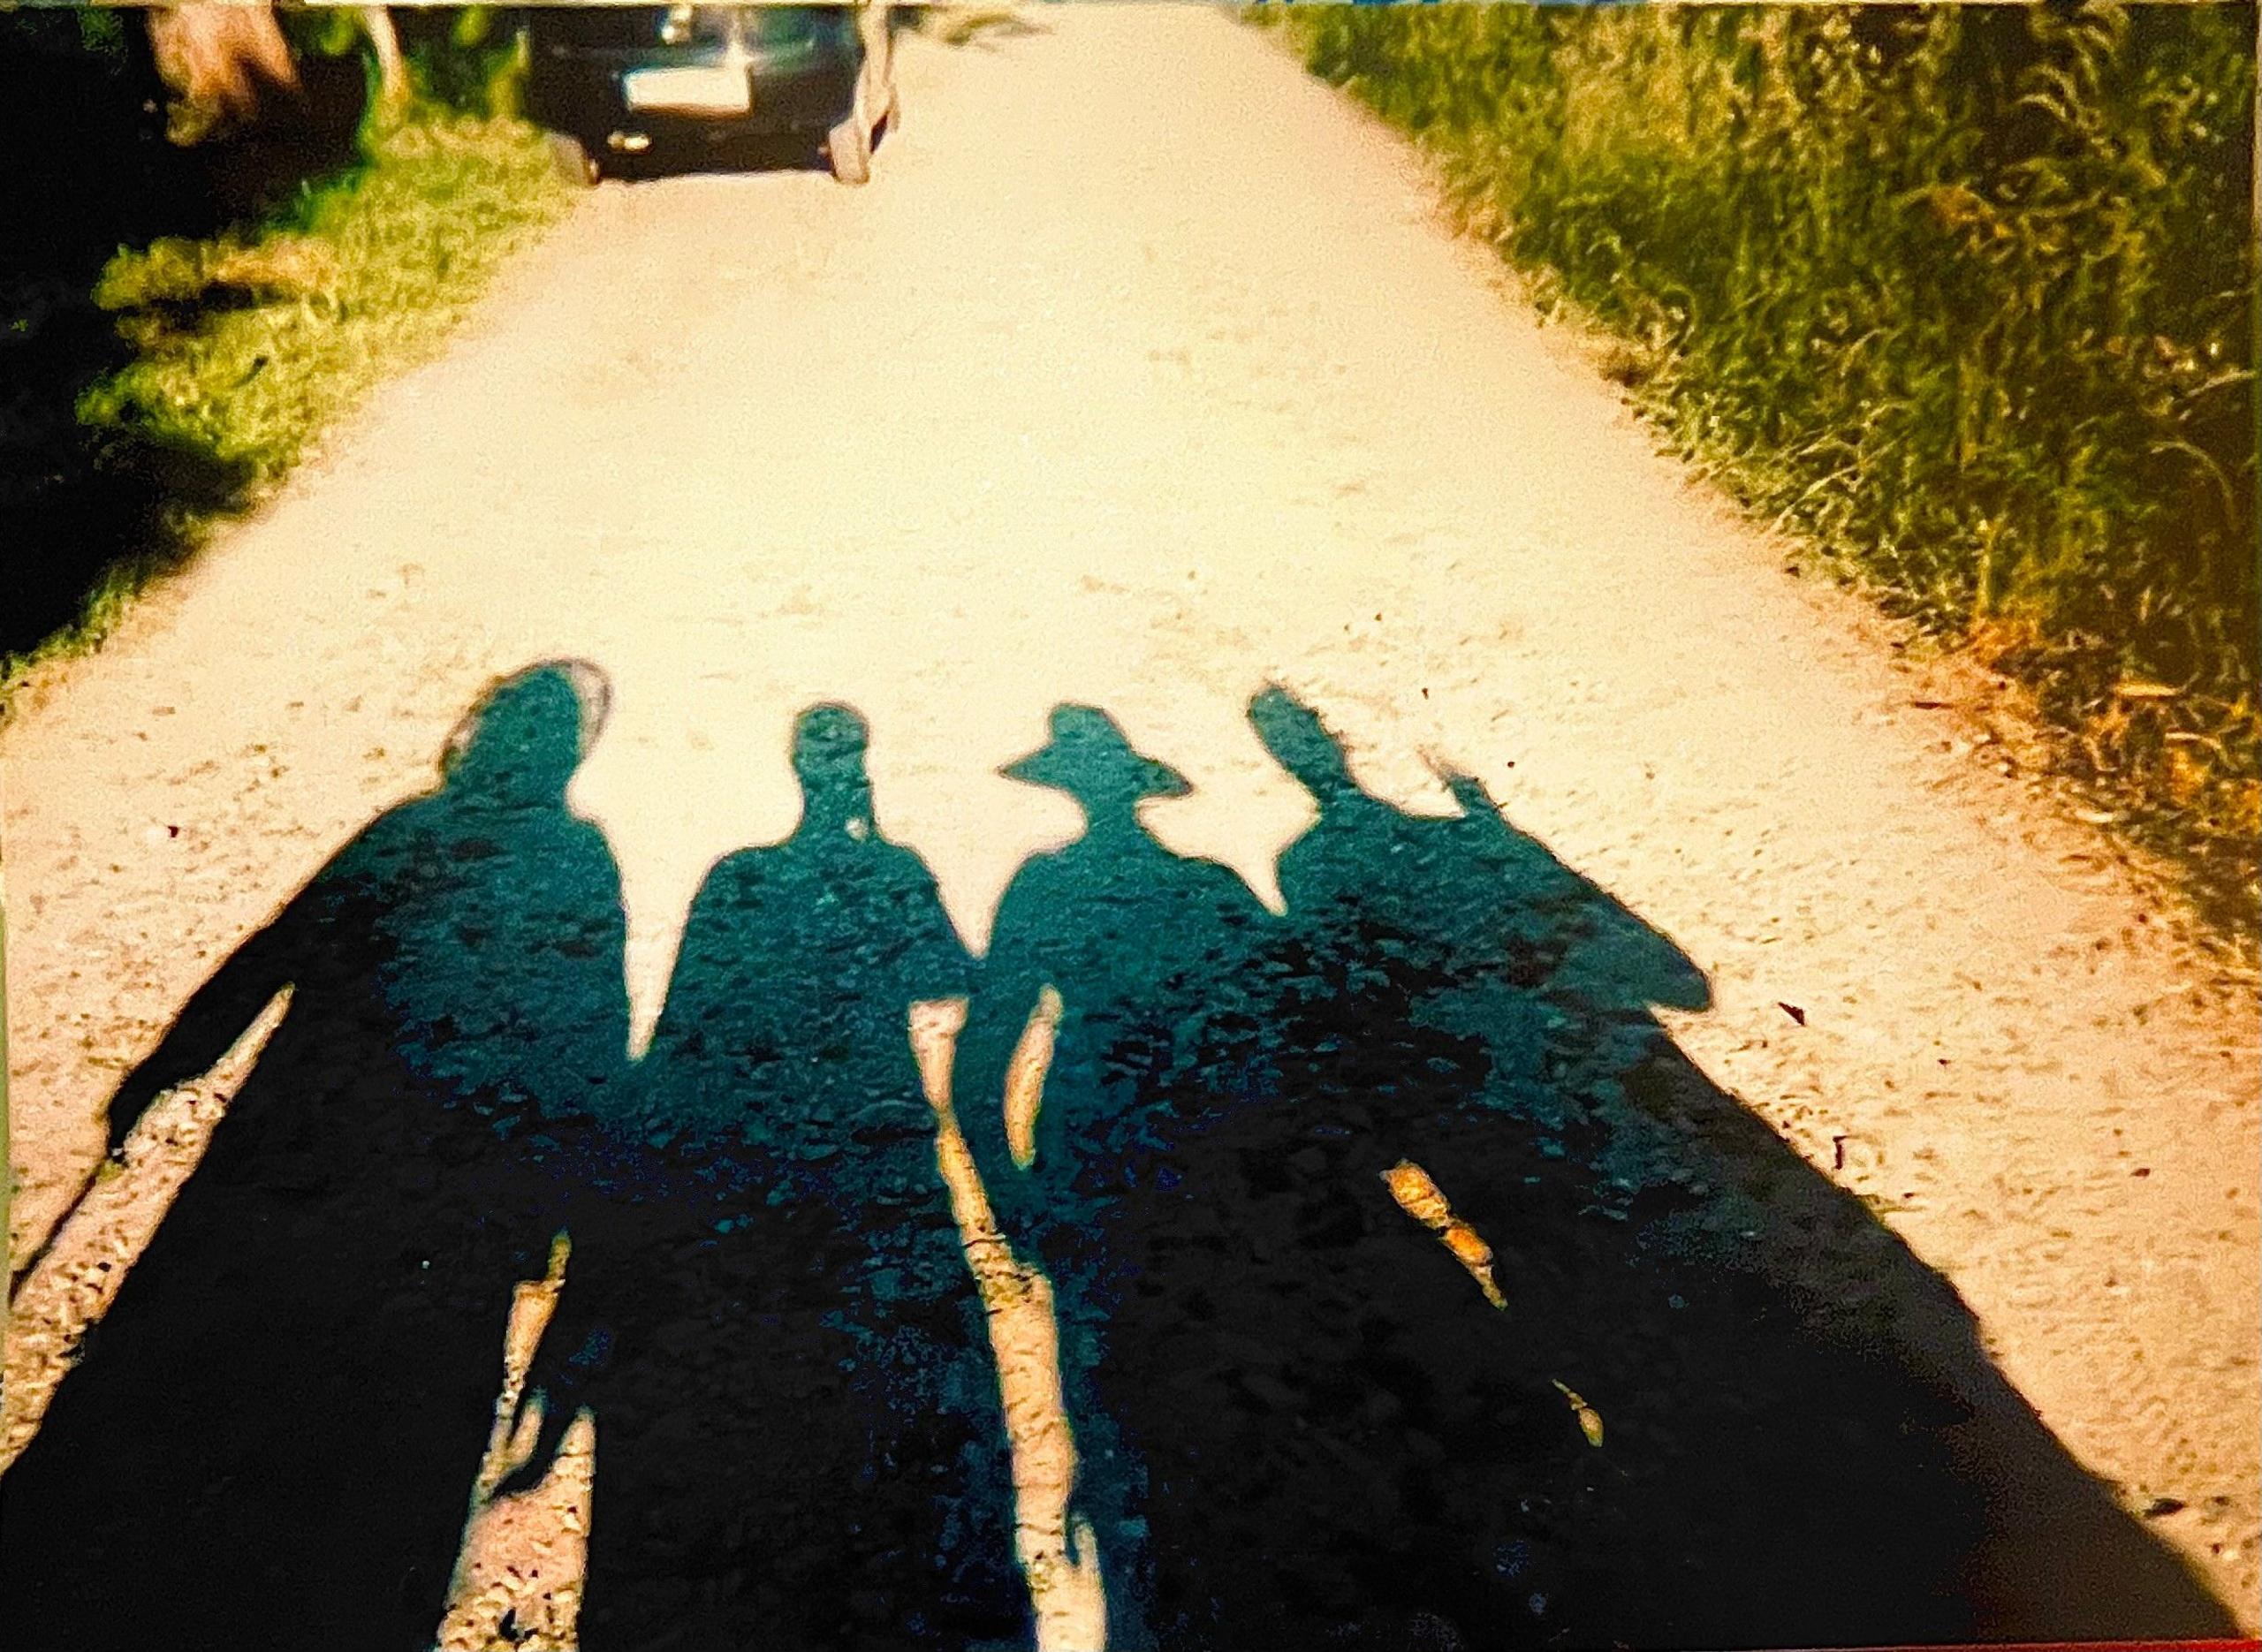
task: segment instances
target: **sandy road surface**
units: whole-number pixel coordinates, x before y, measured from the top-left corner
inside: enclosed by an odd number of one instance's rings
[[[2147,1519],[2254,1624],[2258,1551],[2258,1055],[2253,995],[2177,941],[2095,838],[1972,759],[1849,602],[1784,576],[1780,557],[1651,452],[1605,384],[1568,360],[1437,224],[1405,150],[1228,19],[1190,9],[1065,7],[960,48],[915,40],[900,58],[907,125],[861,193],[812,174],[687,175],[603,189],[499,290],[446,360],[392,386],[284,497],[140,609],[100,656],[57,670],[23,701],[4,741],[17,1236],[43,1235],[100,1148],[99,1107],[207,972],[368,818],[425,784],[447,729],[490,677],[544,656],[585,655],[612,678],[615,717],[575,791],[623,866],[638,1024],[650,1026],[690,894],[715,856],[793,826],[788,721],[812,700],[847,699],[869,716],[880,824],[931,863],[955,921],[977,946],[1014,866],[1073,829],[1066,802],[992,773],[1037,744],[1056,701],[1100,704],[1196,788],[1149,817],[1172,846],[1226,860],[1270,898],[1273,857],[1311,813],[1244,720],[1251,693],[1281,680],[1340,726],[1365,785],[1410,807],[1444,807],[1420,755],[1434,750],[1480,776],[1513,821],[1676,941],[1712,977],[1714,1007],[1667,1019],[1689,1054],[1955,1284],[2002,1370],[2068,1449]]]

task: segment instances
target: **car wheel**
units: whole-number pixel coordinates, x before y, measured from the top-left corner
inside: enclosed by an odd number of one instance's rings
[[[567,133],[553,132],[548,135],[548,142],[554,162],[561,174],[572,182],[587,186],[594,186],[599,181],[602,167],[596,154],[579,138]]]
[[[831,128],[827,137],[826,150],[830,169],[836,180],[846,185],[862,186],[869,181],[870,171],[870,134],[854,114]]]

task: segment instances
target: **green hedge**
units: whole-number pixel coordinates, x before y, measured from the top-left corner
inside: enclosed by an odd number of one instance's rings
[[[2258,610],[2252,167],[2255,15],[2252,6],[1909,7],[1815,5],[1583,9],[1332,5],[1271,12],[1310,65],[1438,150],[1461,204],[1509,255],[1635,344],[1626,368],[1685,448],[1718,461],[1750,504],[1852,557],[1903,609],[1977,638],[2043,686],[2050,708],[2084,732],[2092,765],[2216,840],[2255,833]]]

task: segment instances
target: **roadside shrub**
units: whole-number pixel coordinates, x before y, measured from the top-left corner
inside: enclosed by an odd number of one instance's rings
[[[2037,686],[2083,777],[2108,784],[2251,900],[2262,801],[2258,685],[2253,123],[2255,16],[2251,5],[2123,6],[1321,7],[1273,12],[1308,64],[1436,149],[1461,208],[1514,261],[1628,341],[1620,369],[1683,451],[1704,457],[1764,517],[1803,531],[1863,572],[1891,605],[1977,644]]]
[[[365,163],[302,193],[266,224],[204,240],[164,239],[119,253],[102,271],[94,294],[136,350],[131,363],[93,386],[79,404],[83,425],[205,453],[241,470],[253,489],[282,475],[315,435],[376,383],[427,357],[501,262],[562,210],[565,195],[540,134],[517,123],[433,117],[388,134]]]
[[[377,383],[431,357],[498,268],[564,212],[571,201],[541,133],[518,121],[449,116],[426,107],[402,127],[366,135],[361,151],[342,169],[301,184],[257,215],[112,249],[87,277],[19,285],[26,294],[52,293],[55,361],[29,410],[40,417],[18,487],[0,496],[0,581],[34,598],[0,635],[0,709],[22,668],[53,653],[94,646],[114,625],[136,591],[191,555],[212,524],[254,504]]]

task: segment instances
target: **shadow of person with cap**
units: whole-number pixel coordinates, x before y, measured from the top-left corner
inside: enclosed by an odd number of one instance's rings
[[[908,1033],[913,1004],[966,996],[971,966],[921,858],[880,835],[873,815],[864,719],[850,707],[826,703],[800,714],[792,759],[804,796],[801,822],[786,842],[725,856],[695,897],[661,1018],[641,1066],[638,1137],[663,1173],[660,1192],[584,1216],[555,1326],[536,1373],[551,1438],[582,1404],[596,1411],[598,1468],[581,1633],[588,1652],[672,1644],[872,1648],[1028,1639],[1029,1603],[1013,1558],[1011,1463],[983,1317],[937,1162],[937,1116],[924,1096]]]
[[[7,1515],[0,1559],[14,1648],[243,1648],[323,1642],[404,1652],[429,1646],[444,1605],[490,1424],[513,1283],[539,1277],[570,1186],[587,1176],[585,1125],[623,1106],[628,1027],[619,875],[601,832],[567,811],[566,789],[605,716],[606,686],[592,667],[558,662],[523,671],[490,689],[450,740],[438,787],[384,814],[353,840],[212,975],[111,1101],[110,1140],[121,1144],[153,1097],[209,1069],[285,986],[289,1009],[4,1484]]]
[[[1232,989],[1268,930],[1270,919],[1241,879],[1220,863],[1175,855],[1139,819],[1142,800],[1185,795],[1191,788],[1174,770],[1136,752],[1111,716],[1088,705],[1055,708],[1046,746],[1001,770],[1010,777],[1063,791],[1083,809],[1086,830],[1070,844],[1024,863],[1003,896],[961,1048],[956,1093],[970,1148],[1003,1231],[1020,1254],[1041,1261],[1056,1293],[1064,1398],[1079,1457],[1073,1512],[1093,1523],[1109,1604],[1108,1646],[1142,1646],[1170,1608],[1157,1599],[1148,1527],[1167,1519],[1170,1490],[1148,1484],[1135,1406],[1123,1391],[1126,1299],[1150,1287],[1169,1264],[1150,1248],[1128,1195],[1176,1172],[1159,1148],[1158,1109],[1175,1099],[1205,1106],[1213,1091],[1237,1097],[1262,1089],[1252,1026]],[[1027,1018],[1050,989],[1060,1007],[1041,1099],[1027,1140],[1013,1141],[1001,1098]]]

